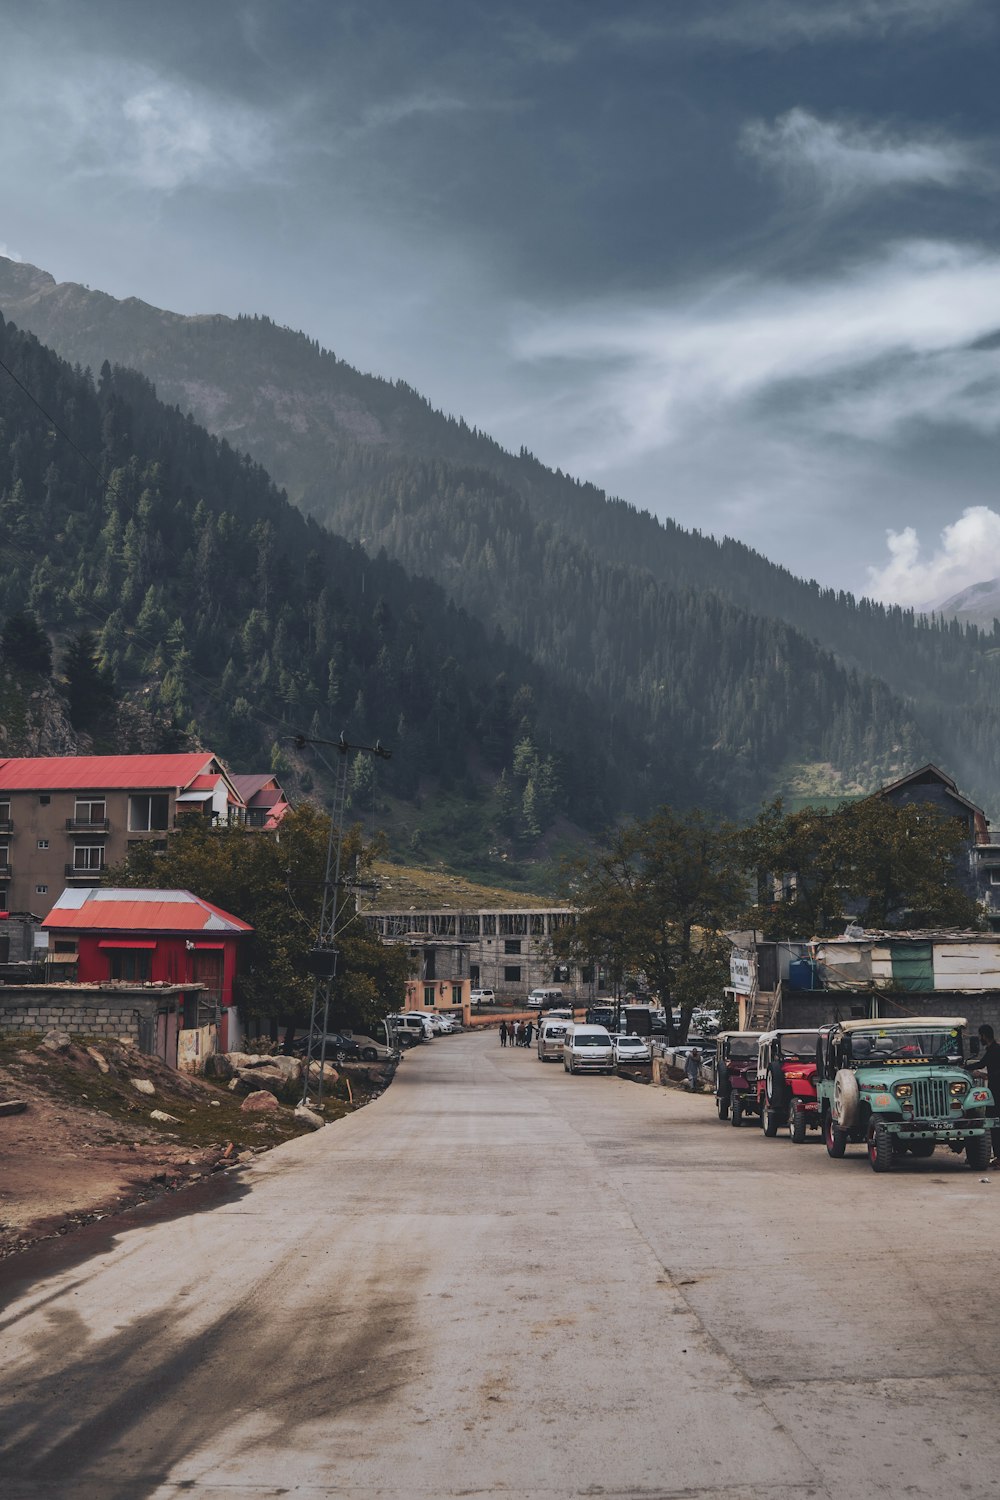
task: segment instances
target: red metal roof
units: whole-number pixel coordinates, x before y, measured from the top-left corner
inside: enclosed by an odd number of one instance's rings
[[[185,789],[192,791],[213,790],[223,779],[220,772],[213,773],[205,773],[196,775]]]
[[[12,758],[0,760],[0,791],[106,790],[113,789],[183,789],[196,777],[211,770],[216,761],[211,754],[199,752],[168,755],[90,756]],[[217,773],[211,779],[212,786],[218,778]]]
[[[48,930],[64,930],[196,933],[208,932],[238,934],[253,931],[252,926],[188,891],[168,891],[113,889],[70,889],[64,892],[41,925]]]

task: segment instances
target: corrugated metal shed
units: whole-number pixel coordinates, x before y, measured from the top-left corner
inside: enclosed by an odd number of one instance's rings
[[[47,930],[172,932],[177,933],[222,932],[239,933],[253,931],[250,925],[188,891],[175,890],[71,889],[64,892],[41,926]]]

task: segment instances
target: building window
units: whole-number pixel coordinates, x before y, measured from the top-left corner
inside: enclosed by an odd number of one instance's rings
[[[1000,866],[989,867],[989,881],[992,886],[996,886],[1000,885]]]
[[[58,954],[77,954],[77,942],[74,940],[62,939],[54,939],[54,952]]]
[[[423,1003],[426,1008],[433,1009],[435,1002],[435,988],[431,985],[425,985],[423,991]]]
[[[521,954],[521,941],[517,939],[504,939],[504,954],[517,955]]]
[[[452,1003],[455,1007],[461,1005],[463,996],[462,986],[455,983],[452,987]]]
[[[49,848],[49,839],[39,839],[37,842],[37,848],[40,850],[45,850]]]
[[[10,809],[11,805],[9,801],[0,801],[0,827],[5,827],[10,825],[11,819]]]
[[[492,936],[496,934],[496,929],[497,920],[496,915],[489,914],[482,917],[482,934],[485,936]]]
[[[570,978],[570,969],[569,965],[563,964],[556,964],[553,970],[553,984],[569,983]]]
[[[5,842],[0,842],[0,869],[6,869],[9,865],[9,843]]]
[[[130,831],[166,830],[168,828],[169,798],[166,794],[153,794],[149,795],[132,795],[129,799],[129,815],[128,826]]]
[[[480,987],[480,968],[478,964],[470,964],[470,984],[471,988],[476,989]]]
[[[46,806],[50,805],[51,799],[48,794],[39,795],[39,806]]]
[[[93,846],[78,845],[74,848],[73,871],[92,872],[101,871],[104,867],[104,845]]]
[[[103,825],[107,817],[105,799],[76,799],[74,814],[74,822],[80,825],[87,826]]]
[[[504,969],[504,979],[506,983],[519,983],[521,980],[521,967],[508,965]]]
[[[144,983],[149,982],[151,970],[151,955],[148,951],[124,949],[113,952],[110,956],[110,979]]]
[[[35,893],[41,895],[47,894],[48,890],[47,884],[39,884],[35,886]]]

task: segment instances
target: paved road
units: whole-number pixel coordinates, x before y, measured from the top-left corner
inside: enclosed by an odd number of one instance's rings
[[[739,1499],[996,1496],[1000,1463],[995,1394],[1000,1316],[995,1307],[1000,1174],[987,1186],[951,1155],[876,1178],[860,1153],[834,1164],[818,1142],[800,1147],[717,1123],[708,1100],[604,1078],[571,1077],[524,1050],[500,1050],[495,1034],[463,1035],[411,1052],[386,1096],[347,1121],[276,1150],[253,1167],[246,1195],[213,1211],[124,1233],[109,1251],[55,1277],[0,1313],[0,1492],[9,1500],[43,1496],[69,1500],[227,1500],[284,1494],[394,1500],[496,1495],[551,1500],[580,1496]]]

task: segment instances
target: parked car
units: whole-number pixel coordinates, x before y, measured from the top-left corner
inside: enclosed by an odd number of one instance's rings
[[[495,992],[491,989],[480,989],[472,989],[470,993],[470,1001],[473,1006],[495,1005]]]
[[[419,1024],[423,1028],[425,1037],[428,1041],[432,1040],[436,1034],[436,1013],[424,1011],[410,1011],[401,1014],[406,1018]]]
[[[583,1071],[599,1071],[613,1073],[615,1064],[613,1043],[610,1035],[605,1028],[593,1025],[570,1023],[567,1028],[563,1043],[563,1055],[564,1069],[571,1073]]]
[[[648,1038],[635,1035],[619,1035],[614,1038],[614,1057],[617,1064],[626,1063],[647,1062],[651,1061],[651,1048]]]
[[[734,1126],[739,1126],[745,1113],[757,1111],[756,1073],[757,1067],[757,1046],[759,1033],[750,1031],[727,1031],[717,1034],[716,1045],[715,1093],[718,1117],[721,1121],[729,1118]]]
[[[550,1010],[562,1006],[565,998],[563,990],[557,987],[544,986],[533,989],[527,997],[525,1004],[527,1009]]]
[[[567,1028],[570,1023],[567,1018],[549,1016],[539,1021],[536,1045],[538,1058],[544,1062],[561,1060],[563,1056],[563,1049]]]
[[[381,1055],[386,1057],[390,1055],[387,1048],[379,1046],[372,1038],[358,1037],[345,1033],[325,1033],[325,1051],[323,1034],[316,1034],[310,1050],[308,1033],[292,1042],[293,1050],[310,1056],[314,1061],[324,1057],[328,1061],[378,1061]]]
[[[995,1100],[987,1086],[972,1080],[966,1066],[963,1039],[965,1018],[910,1017],[843,1021],[825,1029],[820,1045],[818,1093],[827,1151],[832,1158],[843,1157],[850,1142],[864,1142],[874,1171],[890,1171],[907,1152],[918,1158],[930,1157],[939,1143],[958,1155],[964,1151],[969,1167],[980,1172],[988,1167],[991,1156],[991,1128],[997,1124]]]
[[[448,1034],[459,1033],[464,1029],[460,1021],[455,1016],[449,1015],[438,1015],[439,1028],[440,1034]]]
[[[420,1016],[396,1014],[387,1018],[402,1042],[404,1037],[409,1037],[411,1045],[418,1042],[428,1041],[432,1039],[432,1033],[430,1028]]]
[[[788,1126],[790,1137],[795,1143],[804,1142],[808,1127],[821,1128],[821,1120],[816,1087],[818,1031],[814,1030],[774,1030],[761,1034],[758,1041],[757,1083],[758,1105],[763,1133],[772,1138],[783,1124]]]

